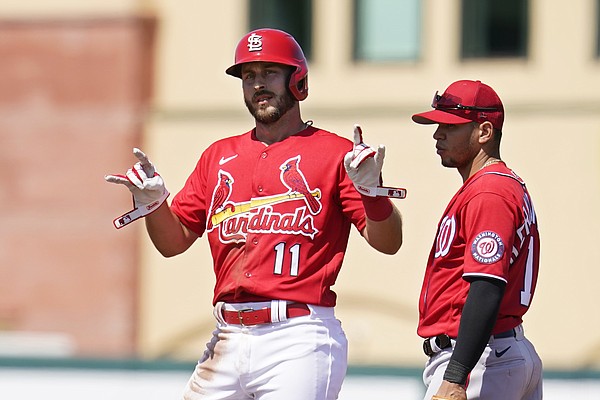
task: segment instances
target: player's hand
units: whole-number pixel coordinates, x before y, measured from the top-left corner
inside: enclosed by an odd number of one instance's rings
[[[466,390],[463,386],[443,380],[441,385],[436,394],[432,398],[432,400],[467,400]]]
[[[119,174],[109,175],[105,175],[105,180],[110,183],[121,184],[127,187],[132,192],[134,209],[114,220],[114,224],[116,228],[120,228],[150,213],[158,208],[166,199],[170,195],[161,176],[157,173],[155,168],[146,155],[139,148],[134,148],[133,153],[139,161],[123,175]]]
[[[385,146],[380,145],[376,150],[363,142],[362,131],[360,125],[354,125],[354,145],[352,150],[345,155],[344,160],[344,165],[347,172],[355,187],[361,194],[372,197],[377,195],[375,188],[382,184],[381,174],[385,155]]]

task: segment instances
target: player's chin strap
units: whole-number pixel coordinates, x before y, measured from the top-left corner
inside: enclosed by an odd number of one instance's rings
[[[382,197],[387,197],[391,198],[402,199],[406,198],[407,191],[403,188],[388,187],[384,186],[372,187],[367,187],[360,185],[355,185],[356,189],[362,194],[366,196],[373,197],[381,196]]]
[[[146,205],[142,205],[120,216],[113,221],[115,228],[119,229],[131,223],[136,220],[145,216],[151,213],[160,207],[168,197],[170,193],[166,189],[160,198]]]

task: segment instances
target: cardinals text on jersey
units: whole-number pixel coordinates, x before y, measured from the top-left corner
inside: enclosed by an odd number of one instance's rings
[[[207,220],[207,231],[211,232],[214,228],[219,228],[219,238],[222,243],[239,242],[245,242],[248,232],[257,233],[275,233],[298,234],[313,238],[317,231],[314,226],[313,215],[317,215],[321,211],[322,207],[320,200],[321,192],[318,188],[310,189],[305,177],[300,168],[301,155],[290,158],[280,165],[280,179],[288,191],[276,195],[252,198],[247,201],[239,202],[230,202],[229,198],[234,188],[234,180],[231,174],[224,170],[218,170],[218,183],[214,189],[211,202],[209,218]],[[294,213],[279,213],[274,211],[273,205],[291,201],[301,201],[304,205],[296,208]]]

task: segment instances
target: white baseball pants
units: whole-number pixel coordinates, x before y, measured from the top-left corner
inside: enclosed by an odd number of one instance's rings
[[[491,400],[542,400],[542,362],[531,342],[525,338],[522,326],[518,326],[515,330],[515,337],[497,339],[491,338],[482,355],[470,374],[467,389],[467,399],[472,400],[480,399]],[[427,390],[424,400],[430,400],[436,393],[442,382],[444,373],[450,359],[455,342],[452,340],[452,347],[441,351],[430,358],[424,370],[423,377]]]
[[[184,391],[184,400],[244,400],[248,399],[271,400],[337,400],[347,368],[347,340],[340,323],[335,317],[333,308],[319,307],[309,305],[310,315],[291,318],[283,321],[251,326],[228,324],[222,319],[221,308],[232,310],[248,308],[259,309],[263,307],[271,307],[272,303],[260,303],[228,304],[219,303],[215,308],[217,327]]]

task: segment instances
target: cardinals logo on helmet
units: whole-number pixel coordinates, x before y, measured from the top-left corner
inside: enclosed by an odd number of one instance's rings
[[[261,36],[254,33],[248,37],[248,50],[249,52],[262,50],[262,44],[263,46],[262,40],[262,36]]]

